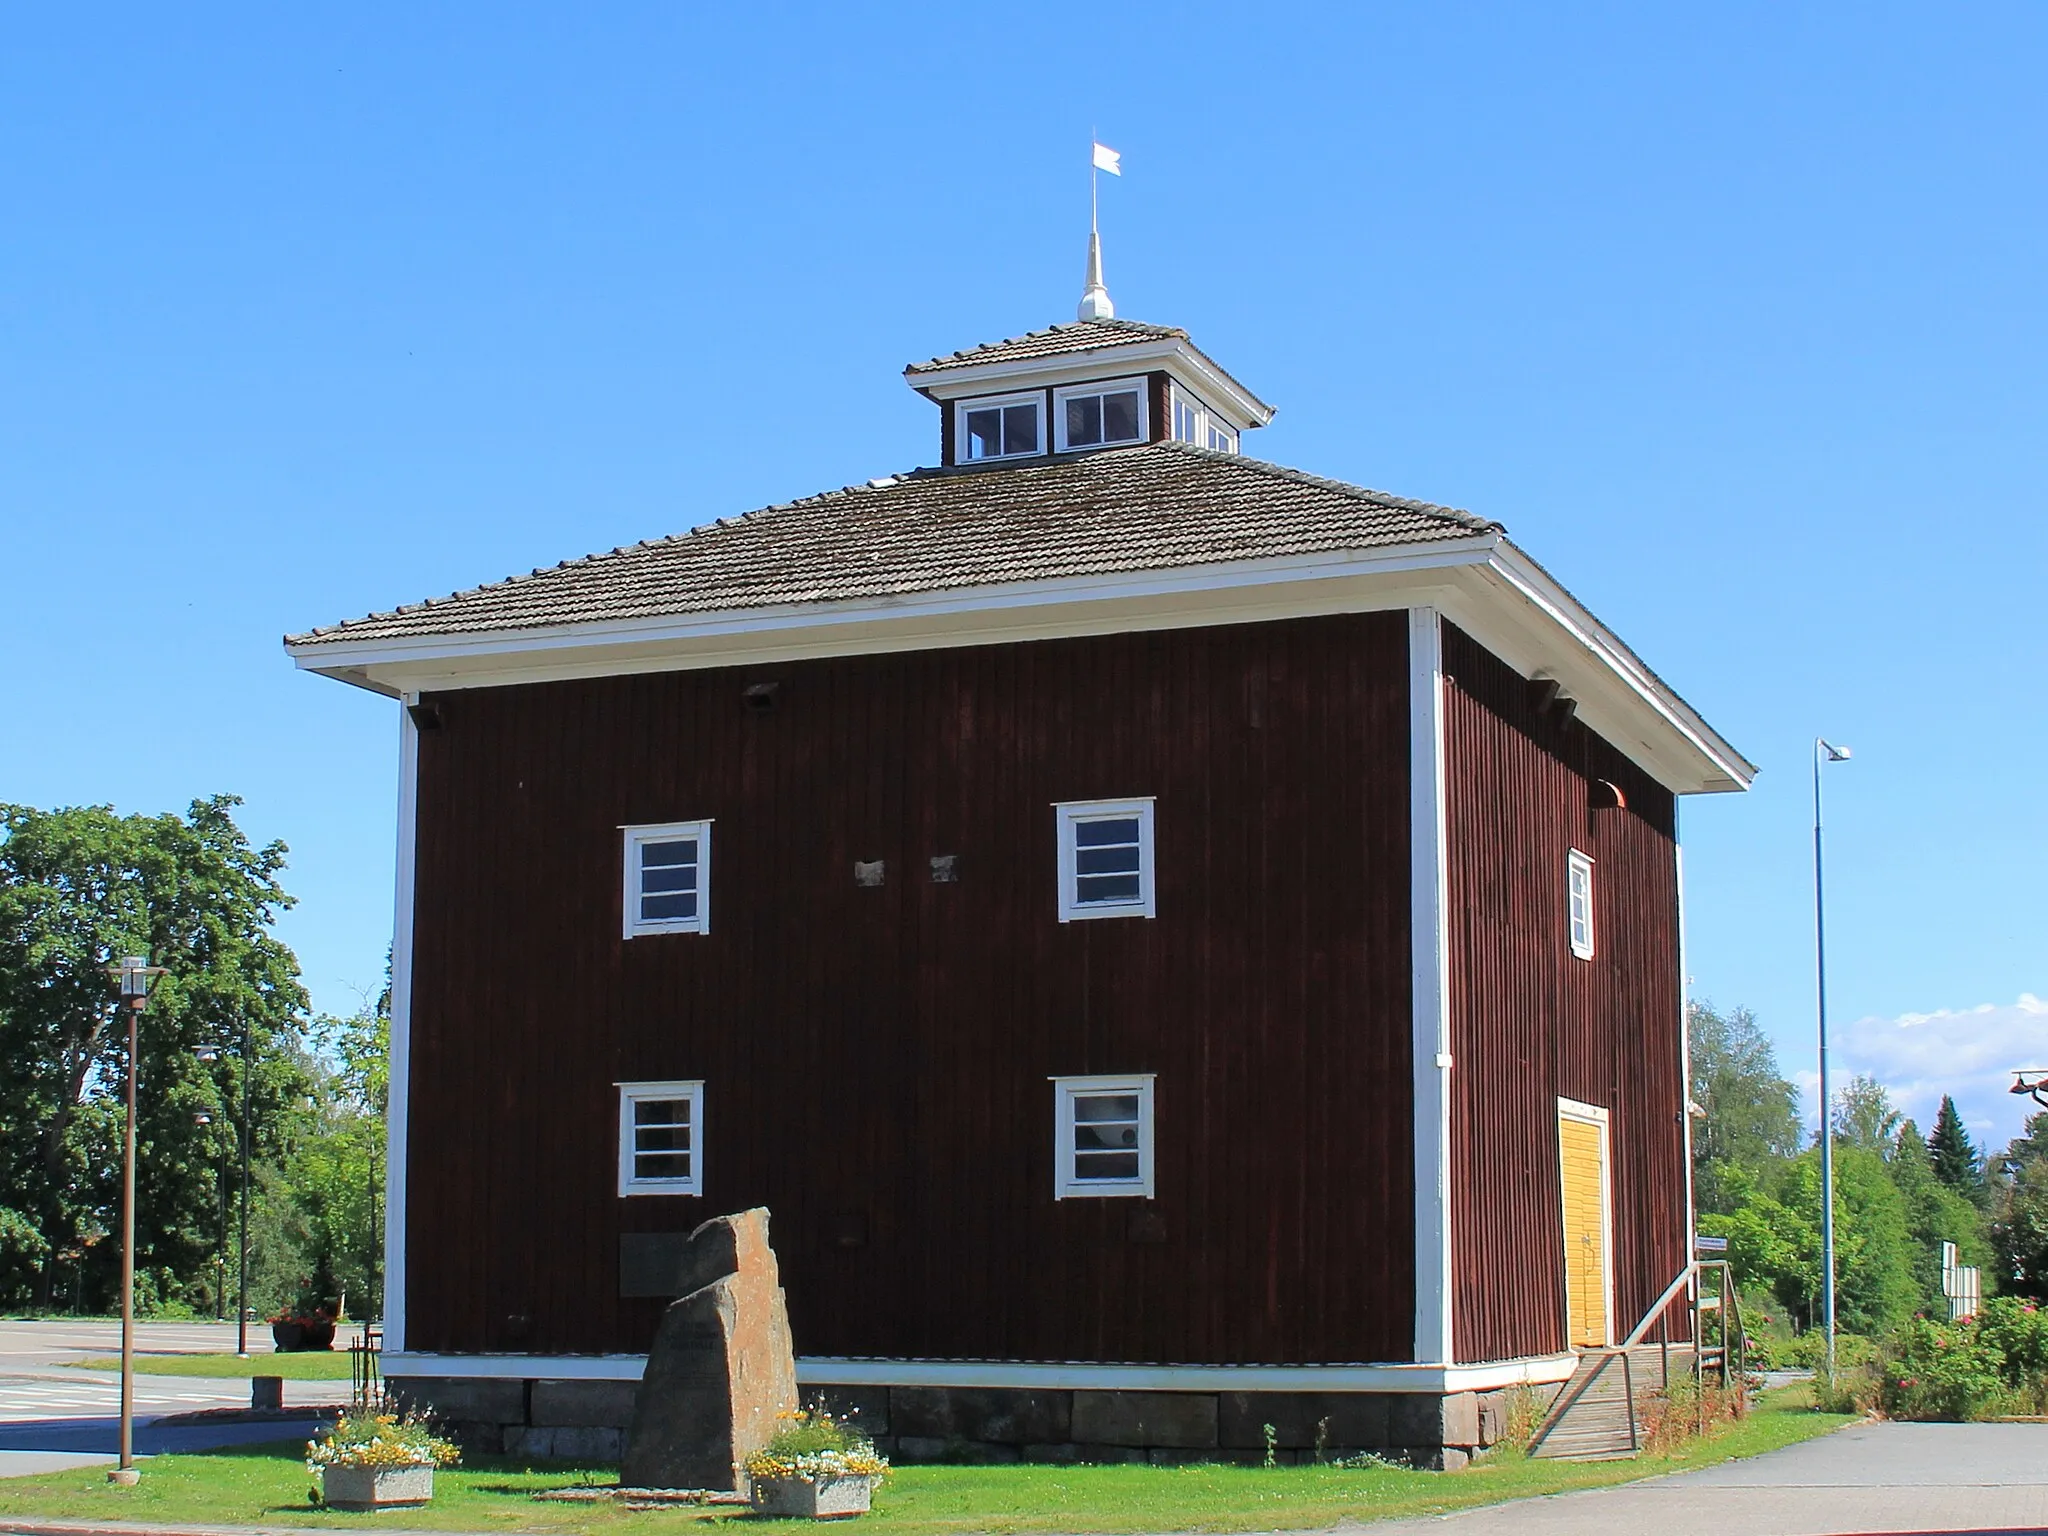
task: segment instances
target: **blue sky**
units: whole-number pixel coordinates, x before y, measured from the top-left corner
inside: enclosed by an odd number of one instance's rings
[[[222,789],[245,795],[247,828],[292,846],[286,928],[320,1005],[341,1010],[377,984],[389,931],[396,728],[391,704],[291,670],[279,635],[933,459],[934,413],[897,379],[904,362],[1070,317],[1081,280],[1090,128],[1125,157],[1102,201],[1108,281],[1122,314],[1177,324],[1281,410],[1248,452],[1498,518],[1764,769],[1753,794],[1686,804],[1690,964],[1698,994],[1754,1008],[1798,1068],[1812,1035],[1809,741],[1818,730],[1857,749],[1829,782],[1832,987],[1845,1060],[1885,1072],[1924,1119],[1942,1086],[1999,1142],[2018,1124],[1998,1074],[2048,1058],[2043,706],[2044,62],[2048,14],[2037,7],[1124,6],[1090,13],[961,7],[395,6],[38,7],[13,15],[0,69],[0,409],[0,798],[158,810]]]

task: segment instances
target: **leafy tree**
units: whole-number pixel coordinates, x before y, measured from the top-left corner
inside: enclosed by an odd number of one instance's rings
[[[1694,1003],[1689,1012],[1691,1097],[1704,1113],[1694,1121],[1693,1147],[1695,1198],[1701,1210],[1726,1212],[1738,1208],[1742,1197],[1729,1183],[1732,1169],[1759,1173],[1799,1151],[1800,1133],[1796,1089],[1780,1074],[1772,1046],[1747,1008],[1736,1008],[1724,1014],[1706,1003]]]
[[[1940,1244],[1951,1241],[1958,1246],[1961,1263],[1996,1271],[1998,1261],[1985,1232],[1982,1213],[1972,1203],[1936,1177],[1928,1149],[1914,1122],[1908,1118],[1900,1129],[1887,1170],[1906,1202],[1910,1265],[1919,1294],[1918,1308],[1936,1316],[1945,1316],[1946,1299],[1941,1286]]]
[[[269,930],[291,899],[280,886],[284,845],[252,846],[233,820],[234,796],[195,800],[186,815],[122,816],[105,806],[50,810],[0,805],[0,1183],[11,1211],[37,1235],[41,1246],[0,1242],[0,1297],[53,1305],[60,1281],[84,1305],[106,1305],[116,1289],[119,1244],[100,1240],[118,1227],[122,1103],[128,1069],[125,1030],[105,968],[125,953],[146,953],[169,972],[157,981],[139,1029],[137,1265],[142,1293],[168,1298],[211,1265],[224,1236],[223,1171],[231,1161],[241,1068],[232,1049],[211,1065],[198,1060],[197,1047],[231,1045],[246,1017],[256,1045],[252,1080],[259,1150],[274,1154],[304,1096],[305,1076],[293,1054],[306,1001],[293,955]]]
[[[1974,1201],[1981,1202],[1987,1197],[1988,1190],[1979,1153],[1968,1135],[1952,1098],[1944,1094],[1929,1147],[1935,1174],[1943,1182]]]
[[[1999,1190],[1989,1238],[1997,1256],[1997,1271],[2004,1290],[2039,1300],[2048,1300],[2048,1156],[2033,1156],[2018,1164]],[[2033,1135],[2048,1116],[2036,1115],[2028,1121],[2028,1136]]]
[[[1837,1144],[1851,1146],[1887,1158],[1891,1154],[1902,1117],[1892,1104],[1887,1090],[1871,1076],[1858,1074],[1837,1096],[1832,1122]]]
[[[1819,1152],[1811,1149],[1758,1177],[1741,1170],[1728,1180],[1737,1207],[1729,1214],[1701,1217],[1701,1230],[1729,1238],[1731,1259],[1744,1280],[1768,1284],[1781,1305],[1807,1327],[1822,1322],[1822,1235]],[[1877,1153],[1844,1145],[1835,1153],[1836,1279],[1838,1327],[1851,1332],[1880,1333],[1912,1313],[1919,1296],[1909,1261],[1906,1202]]]

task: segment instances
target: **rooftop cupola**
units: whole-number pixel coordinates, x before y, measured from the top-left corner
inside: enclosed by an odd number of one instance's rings
[[[941,408],[941,462],[948,466],[1035,459],[1174,440],[1225,453],[1237,453],[1241,432],[1268,424],[1275,412],[1192,344],[1186,330],[1117,318],[1101,276],[1099,239],[1091,233],[1086,287],[1078,320],[907,366],[904,380]]]

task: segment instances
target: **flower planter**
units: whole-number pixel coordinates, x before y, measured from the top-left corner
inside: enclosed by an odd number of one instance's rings
[[[331,1322],[317,1322],[277,1321],[270,1325],[275,1349],[280,1353],[330,1350],[335,1336],[335,1325]]]
[[[433,1466],[380,1467],[331,1465],[321,1468],[323,1500],[327,1507],[347,1511],[364,1511],[396,1507],[416,1507],[430,1502],[433,1493]]]
[[[870,1510],[874,1479],[863,1474],[814,1478],[754,1478],[751,1487],[751,1503],[755,1514],[778,1517],[821,1519],[850,1518]]]

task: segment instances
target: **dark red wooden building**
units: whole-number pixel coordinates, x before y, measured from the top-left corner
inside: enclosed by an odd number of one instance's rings
[[[706,1216],[769,1206],[805,1382],[857,1405],[900,1456],[974,1442],[996,1454],[1231,1454],[1325,1440],[1449,1461],[1485,1439],[1488,1393],[1568,1377],[1577,1347],[1623,1336],[1690,1257],[1677,797],[1745,788],[1751,766],[1492,521],[1268,465],[1238,451],[1271,410],[1173,328],[1091,318],[910,367],[906,380],[938,406],[940,463],[289,639],[299,665],[403,700],[387,1293],[387,1373],[511,1449],[590,1456],[613,1446],[671,1280],[676,1240]]]

